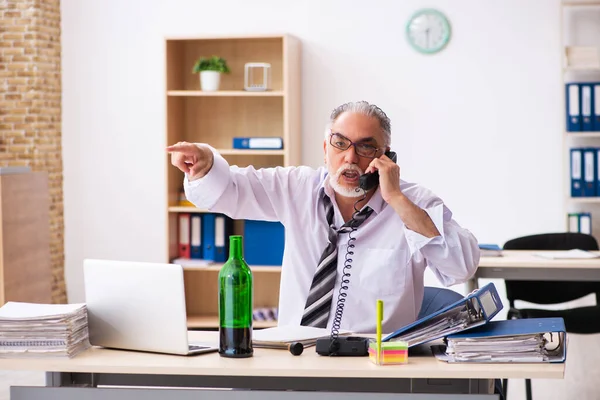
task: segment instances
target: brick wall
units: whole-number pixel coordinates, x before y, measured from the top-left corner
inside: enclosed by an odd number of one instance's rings
[[[33,171],[47,171],[49,176],[50,204],[51,256],[53,273],[52,300],[58,303],[67,302],[64,277],[63,204],[63,187],[61,141],[61,83],[60,0],[0,0],[0,166],[30,166]]]

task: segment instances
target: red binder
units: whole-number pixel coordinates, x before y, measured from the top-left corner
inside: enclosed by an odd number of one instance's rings
[[[190,213],[180,213],[179,216],[179,239],[178,243],[179,249],[179,258],[191,258],[190,237]]]

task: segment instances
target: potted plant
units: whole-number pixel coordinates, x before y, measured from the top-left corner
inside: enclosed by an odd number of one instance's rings
[[[214,55],[209,58],[202,57],[197,60],[192,70],[193,73],[200,73],[200,82],[201,90],[206,91],[217,91],[219,88],[221,73],[229,73],[230,71],[225,59]]]

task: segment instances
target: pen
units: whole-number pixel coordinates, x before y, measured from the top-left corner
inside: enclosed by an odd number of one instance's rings
[[[377,358],[376,356],[377,364],[380,365],[381,363],[380,357],[381,355],[381,342],[382,330],[383,308],[383,301],[381,300],[377,300],[377,329],[376,333],[377,337],[376,336],[377,342]]]
[[[289,350],[291,354],[296,356],[302,354],[304,349],[304,345],[300,342],[293,342],[289,343],[271,343],[267,345],[254,346],[260,348],[283,349]]]

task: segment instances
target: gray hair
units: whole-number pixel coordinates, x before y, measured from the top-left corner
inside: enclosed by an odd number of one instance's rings
[[[335,108],[330,115],[330,119],[325,132],[326,139],[330,131],[329,130],[338,117],[345,112],[358,113],[371,117],[375,117],[379,122],[384,138],[384,145],[389,146],[391,142],[391,123],[389,118],[382,109],[375,105],[364,101],[359,101],[357,102],[349,102],[341,105]]]

